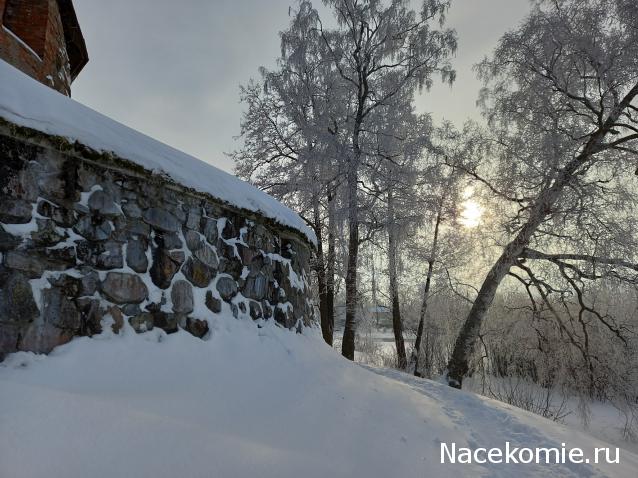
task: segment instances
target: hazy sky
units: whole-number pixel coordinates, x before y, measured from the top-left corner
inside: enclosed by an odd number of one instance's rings
[[[279,53],[279,32],[289,23],[288,8],[295,0],[75,0],[74,5],[87,43],[90,61],[73,85],[73,98],[131,127],[228,171],[232,171],[232,162],[223,153],[237,148],[239,143],[233,138],[238,134],[242,107],[238,100],[239,85],[256,76],[259,65],[271,66]],[[438,85],[418,99],[419,110],[432,112],[437,120],[445,118],[461,124],[465,118],[477,115],[475,102],[480,85],[470,67],[492,50],[501,34],[517,23],[529,8],[528,0],[455,0],[448,16],[448,25],[458,30],[459,49],[454,62],[459,77],[452,88]]]

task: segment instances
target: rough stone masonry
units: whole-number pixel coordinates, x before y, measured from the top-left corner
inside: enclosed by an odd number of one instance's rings
[[[171,334],[181,328],[201,338],[208,334],[208,319],[215,314],[258,321],[273,320],[287,329],[310,324],[314,317],[308,278],[311,246],[302,233],[254,213],[233,207],[206,194],[188,189],[163,176],[150,172],[127,160],[0,120],[0,360],[9,353],[22,350],[46,353],[76,336],[90,336],[109,326],[117,333],[127,321],[138,333],[157,327]]]

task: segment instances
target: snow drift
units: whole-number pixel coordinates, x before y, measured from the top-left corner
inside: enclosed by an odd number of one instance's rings
[[[10,356],[0,367],[0,476],[5,477],[194,477],[398,477],[507,476],[632,477],[638,465],[638,457],[621,449],[619,465],[465,465],[440,463],[440,442],[469,447],[503,447],[506,440],[514,446],[567,446],[588,449],[606,445],[588,436],[511,407],[429,381],[408,378],[403,384],[340,358],[313,329],[298,335],[268,323],[258,329],[252,322],[223,317],[211,320],[211,340],[203,341],[183,332],[167,335],[157,329],[137,336],[128,326],[121,336],[106,332],[96,339],[79,338],[44,357],[22,352]]]

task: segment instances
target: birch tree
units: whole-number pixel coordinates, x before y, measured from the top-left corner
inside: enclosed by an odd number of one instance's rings
[[[364,181],[363,192],[374,195],[384,210],[378,214],[382,219],[383,228],[387,236],[387,255],[389,295],[391,306],[393,331],[397,353],[397,364],[400,369],[407,368],[407,357],[403,333],[404,328],[401,311],[400,295],[400,262],[402,247],[406,242],[406,236],[412,233],[424,221],[424,208],[427,204],[419,194],[419,190],[426,184],[430,185],[431,178],[426,174],[420,174],[419,168],[422,157],[433,148],[430,140],[433,129],[431,118],[427,115],[418,115],[414,113],[410,95],[396,98],[393,102],[393,107],[382,119],[382,123],[374,125],[374,151],[366,151],[366,159],[363,171],[370,181]]]
[[[422,272],[422,293],[419,310],[415,341],[410,360],[408,370],[416,376],[428,376],[432,366],[431,356],[435,345],[431,339],[432,335],[428,322],[430,299],[435,292],[433,286],[438,272],[446,271],[445,288],[447,286],[449,271],[466,261],[459,256],[470,256],[470,244],[464,237],[462,225],[458,222],[461,204],[460,198],[465,185],[462,174],[453,167],[454,158],[464,157],[470,154],[467,150],[468,143],[464,135],[449,122],[445,122],[433,131],[434,144],[430,145],[428,154],[423,157],[418,166],[420,177],[419,192],[424,211],[422,215],[422,233],[419,239],[421,243],[416,248],[421,250],[418,266]]]
[[[456,165],[510,206],[511,214],[504,224],[505,245],[484,280],[457,338],[447,371],[448,384],[460,388],[482,325],[499,286],[505,277],[513,273],[535,291],[535,297],[551,308],[548,294],[560,288],[537,275],[531,266],[538,260],[556,267],[566,287],[560,294],[574,298],[576,320],[584,324],[593,319],[622,340],[622,332],[608,315],[596,310],[585,294],[587,281],[603,279],[635,281],[635,180],[633,176],[638,160],[638,62],[638,5],[632,0],[539,0],[534,3],[531,13],[519,27],[502,37],[493,55],[479,66],[479,71],[487,86],[482,93],[482,104],[491,129],[482,133],[482,143],[488,152]],[[581,337],[574,337],[586,360],[586,327]]]
[[[444,81],[452,82],[455,76],[448,60],[457,48],[455,32],[441,28],[451,0],[424,0],[418,14],[411,9],[409,0],[392,0],[387,4],[381,0],[323,0],[336,17],[338,28],[332,30],[321,28],[321,34],[328,51],[328,57],[340,76],[345,98],[349,99],[348,110],[344,126],[347,132],[350,149],[344,164],[348,234],[346,282],[346,319],[342,343],[342,354],[350,360],[354,360],[356,324],[358,256],[360,243],[360,177],[368,126],[376,116],[386,114],[396,96],[420,88],[430,88],[435,74],[440,74]]]
[[[241,88],[241,100],[248,106],[241,123],[241,136],[244,142],[242,149],[233,153],[237,174],[281,200],[298,212],[317,235],[317,249],[313,263],[317,279],[321,328],[325,341],[332,346],[334,323],[335,230],[338,219],[335,205],[338,199],[340,173],[338,160],[343,154],[344,147],[339,127],[343,121],[343,104],[333,67],[325,58],[325,48],[317,27],[320,18],[310,2],[301,1],[296,10],[291,10],[292,18],[289,28],[281,33],[281,55],[274,70],[260,69],[260,79],[251,81]]]
[[[442,27],[451,0],[423,0],[419,13],[412,11],[409,0],[324,0],[336,20],[336,28],[325,28],[318,14],[309,1],[301,1],[294,11],[290,27],[282,33],[282,55],[274,72],[261,68],[261,81],[250,83],[242,89],[242,99],[249,106],[242,122],[243,148],[234,154],[238,174],[287,203],[301,215],[315,231],[319,239],[315,271],[318,280],[322,330],[327,343],[332,344],[334,289],[337,250],[336,233],[339,213],[335,205],[339,201],[347,226],[347,262],[345,276],[346,322],[342,344],[342,355],[354,359],[356,323],[358,254],[360,245],[375,234],[380,223],[372,217],[377,198],[362,189],[373,173],[369,166],[380,158],[373,149],[380,124],[401,104],[411,106],[414,93],[421,88],[430,88],[435,75],[450,83],[455,77],[448,60],[457,47],[455,33]]]

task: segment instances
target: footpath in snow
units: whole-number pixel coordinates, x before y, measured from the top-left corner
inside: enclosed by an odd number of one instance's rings
[[[45,357],[22,352],[10,356],[0,366],[0,478],[203,477],[380,477],[636,477],[638,456],[621,449],[619,464],[441,464],[441,441],[461,447],[505,447],[505,441],[516,447],[579,447],[586,451],[608,445],[591,437],[506,405],[426,380],[418,380],[391,370],[368,369],[344,360],[321,341],[320,334],[308,330],[301,336],[267,323],[260,330],[251,322],[219,317],[213,321],[210,341],[199,340],[182,331],[168,336],[156,330],[138,336],[128,327],[121,336],[105,334],[96,338],[78,338]]]

